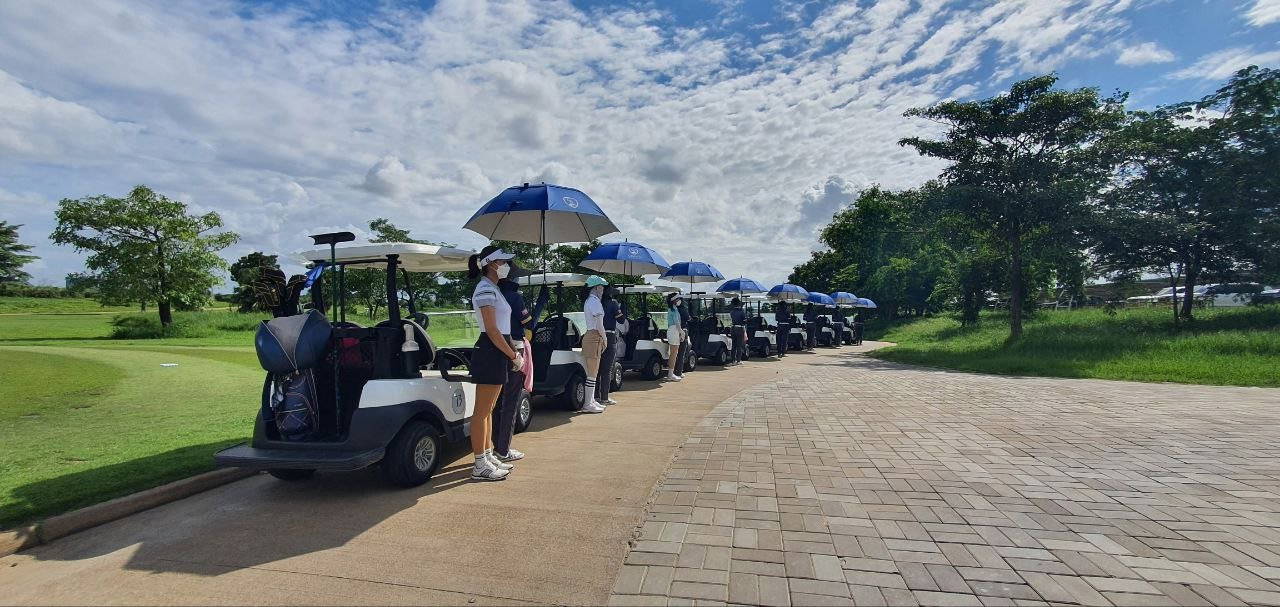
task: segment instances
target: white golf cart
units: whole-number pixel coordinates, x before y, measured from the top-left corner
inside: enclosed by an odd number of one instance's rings
[[[776,323],[771,324],[770,320],[763,315],[760,310],[762,304],[770,300],[763,294],[751,294],[742,297],[744,304],[748,305],[754,303],[756,307],[755,313],[748,316],[746,326],[748,338],[748,351],[763,357],[767,357],[778,353],[775,339]]]
[[[564,313],[565,287],[572,287],[576,291],[585,285],[588,275],[573,273],[531,274],[516,280],[520,286],[538,286],[549,285],[555,288],[558,309],[539,322],[532,340],[534,378],[532,394],[559,398],[569,410],[579,410],[587,402],[586,385],[586,365],[580,346],[585,327],[582,312]],[[622,388],[622,367],[616,360],[611,375],[611,392]]]
[[[388,481],[405,487],[425,483],[437,469],[445,441],[458,442],[468,437],[475,390],[467,374],[451,374],[451,367],[468,365],[471,347],[437,349],[426,330],[430,317],[417,311],[408,284],[409,272],[465,271],[470,251],[436,245],[392,243],[336,247],[355,238],[349,233],[315,235],[316,244],[327,244],[331,247],[302,253],[303,259],[322,266],[327,277],[312,284],[312,310],[263,322],[255,340],[259,359],[267,373],[252,441],[219,451],[214,457],[218,466],[263,469],[284,480],[308,479],[316,470],[354,470],[378,464]],[[347,268],[378,269],[385,273],[389,319],[369,328],[345,320],[345,289],[326,289],[332,280],[344,286]],[[323,315],[325,290],[340,292],[330,314],[336,323]],[[531,413],[528,395],[524,393],[520,407],[525,426]],[[402,288],[410,293],[407,315],[402,316],[399,295]]]
[[[650,313],[647,306],[648,295],[659,295],[665,298],[668,294],[680,291],[677,287],[657,285],[624,285],[616,287],[618,297],[630,304],[640,303],[639,307],[640,314],[628,319],[629,329],[623,337],[625,348],[623,355],[617,360],[624,371],[638,371],[643,379],[656,380],[661,377],[663,370],[667,368],[671,347],[664,338],[665,333]],[[626,299],[634,295],[635,299]]]
[[[693,346],[692,354],[699,358],[706,359],[720,366],[727,365],[731,359],[732,341],[725,324],[718,314],[717,305],[722,296],[713,293],[693,292],[688,295],[690,300],[698,302],[697,308],[691,315],[690,328],[690,336]]]

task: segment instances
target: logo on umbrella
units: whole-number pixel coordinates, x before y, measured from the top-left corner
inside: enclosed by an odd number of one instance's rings
[[[562,199],[568,207],[575,209],[579,207],[579,201],[572,197],[566,196]]]
[[[637,258],[641,256],[641,253],[639,249],[632,248],[628,250],[628,256]]]

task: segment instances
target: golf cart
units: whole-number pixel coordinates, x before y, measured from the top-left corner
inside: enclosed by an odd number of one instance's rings
[[[854,342],[854,333],[851,320],[846,317],[844,312],[844,308],[851,307],[847,304],[838,304],[832,314],[833,323],[838,329],[838,338],[841,344],[846,345],[852,345]]]
[[[443,246],[409,243],[388,243],[337,247],[355,238],[350,232],[313,236],[315,244],[330,246],[301,254],[303,259],[314,264],[310,277],[312,309],[298,314],[297,298],[304,285],[298,284],[276,318],[260,324],[255,341],[258,358],[266,373],[252,441],[219,451],[214,457],[218,466],[262,469],[283,480],[307,479],[317,470],[354,470],[377,464],[388,481],[401,486],[417,486],[427,481],[436,471],[445,442],[462,442],[469,434],[469,419],[473,411],[475,387],[467,374],[454,374],[451,368],[468,366],[471,348],[436,348],[426,328],[431,317],[417,310],[408,281],[410,272],[464,271],[470,251]],[[345,320],[346,268],[378,269],[385,273],[389,319],[367,328]],[[329,318],[325,316],[324,285],[333,282],[335,298]],[[522,396],[520,417],[526,426],[531,413],[528,394]],[[400,289],[410,292],[407,315],[401,315]]]
[[[767,357],[777,353],[775,337],[776,326],[771,324],[761,313],[761,305],[768,300],[766,295],[761,294],[757,295],[747,295],[742,298],[745,304],[756,303],[755,313],[748,316],[746,323],[746,327],[748,339],[747,348],[748,352],[763,357]]]
[[[670,346],[663,337],[664,333],[648,310],[647,296],[656,294],[665,297],[667,294],[680,291],[676,287],[652,285],[620,285],[615,287],[618,297],[625,302],[629,303],[639,302],[640,314],[628,319],[628,331],[622,336],[625,347],[623,355],[617,359],[623,371],[638,371],[644,380],[658,380],[668,365]],[[636,296],[636,300],[627,300],[632,296]]]
[[[698,303],[696,310],[692,310],[689,331],[693,349],[691,358],[705,358],[718,365],[726,365],[730,361],[733,344],[728,328],[719,316],[717,308],[719,296],[700,292],[691,292],[688,299]]]
[[[573,273],[538,273],[516,279],[520,286],[533,286],[552,285],[555,289],[557,309],[539,322],[531,343],[533,354],[533,395],[560,397],[565,407],[571,410],[580,410],[587,401],[586,386],[586,365],[580,346],[585,324],[582,312],[564,313],[565,287],[579,288],[585,286],[588,275]],[[622,386],[622,366],[615,361],[611,376],[611,390],[620,390]]]

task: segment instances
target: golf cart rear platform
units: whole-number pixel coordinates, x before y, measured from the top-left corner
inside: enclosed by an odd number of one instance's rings
[[[214,457],[218,466],[236,467],[260,470],[277,469],[297,469],[339,471],[348,471],[362,469],[380,461],[385,453],[385,448],[379,447],[359,452],[311,449],[263,449],[251,447],[246,442],[218,452]]]

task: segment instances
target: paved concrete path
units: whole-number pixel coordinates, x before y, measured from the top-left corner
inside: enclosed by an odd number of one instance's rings
[[[648,498],[675,451],[713,406],[748,386],[774,378],[804,361],[796,356],[784,363],[765,361],[724,369],[708,366],[675,385],[629,379],[619,401],[603,415],[581,415],[548,408],[537,409],[532,430],[516,437],[515,446],[528,454],[508,480],[500,483],[470,483],[471,455],[462,449],[432,482],[413,490],[393,490],[370,472],[322,475],[307,483],[284,483],[263,474],[0,559],[0,603],[39,604],[515,604],[601,604],[607,601],[629,541],[640,524]]]
[[[887,363],[843,352],[793,356],[808,363],[748,389],[716,407],[678,451],[615,584],[611,605],[732,603],[778,605],[999,605],[1022,604],[1143,605],[1280,605],[1280,390],[970,375]]]

